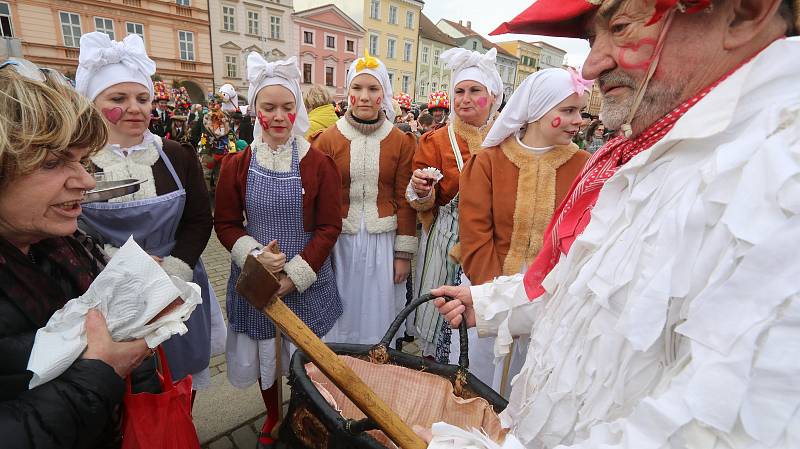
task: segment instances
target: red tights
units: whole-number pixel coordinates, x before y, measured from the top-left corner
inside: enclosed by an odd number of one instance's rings
[[[269,388],[265,390],[261,389],[262,397],[267,411],[267,415],[263,426],[261,430],[260,442],[268,444],[275,441],[269,436],[278,420],[279,408],[281,405],[278,400],[278,388],[280,388],[280,383],[276,380]],[[259,386],[261,387],[261,381],[259,378]]]

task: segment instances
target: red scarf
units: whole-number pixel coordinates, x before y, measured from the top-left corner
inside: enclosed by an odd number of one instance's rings
[[[609,141],[592,156],[572,186],[570,191],[555,212],[554,217],[546,230],[542,249],[524,276],[524,284],[527,295],[531,301],[546,292],[542,286],[543,280],[555,266],[559,259],[561,253],[567,254],[575,240],[584,230],[589,223],[591,210],[597,201],[602,186],[618,169],[638,154],[650,148],[664,137],[684,114],[715,87],[741,66],[741,65],[677,107],[665,116],[650,126],[632,141],[619,136]]]

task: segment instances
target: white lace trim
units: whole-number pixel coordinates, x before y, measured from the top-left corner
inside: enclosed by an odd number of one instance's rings
[[[136,148],[134,152],[129,152],[127,157],[120,155],[110,144],[91,158],[92,162],[104,172],[106,181],[114,181],[128,179],[146,180],[135,193],[109,200],[111,202],[123,202],[153,198],[157,196],[155,182],[152,167],[159,158],[159,150],[162,146],[161,138],[152,134],[148,130],[145,134],[145,140],[140,144],[128,149]]]
[[[296,140],[298,148],[299,159],[302,160],[308,152],[310,148],[310,144],[305,138],[296,136],[291,136],[287,142],[281,145],[276,149],[272,149],[268,144],[262,141],[254,141],[251,146],[251,150],[255,152],[257,163],[263,168],[278,172],[287,172],[291,171],[292,146],[292,142]]]

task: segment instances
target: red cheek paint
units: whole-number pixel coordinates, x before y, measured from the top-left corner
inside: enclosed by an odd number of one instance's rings
[[[378,97],[380,98],[377,98],[375,102],[376,104],[376,105],[380,106],[382,101],[382,98]]]
[[[356,104],[356,97],[351,95],[350,98],[350,104],[353,106],[357,105]]]
[[[296,114],[294,113],[288,113],[288,117],[290,122],[294,125],[296,118]]]
[[[264,116],[262,112],[258,111],[257,116],[259,123],[264,130],[268,129],[269,127],[269,120]]]
[[[561,117],[557,117],[552,120],[551,125],[552,128],[558,128],[561,124],[562,122]]]
[[[654,57],[655,49],[657,44],[657,40],[652,38],[646,38],[634,43],[620,48],[618,55],[618,60],[619,66],[625,69],[646,70],[649,66]]]
[[[476,102],[479,107],[483,109],[484,108],[487,106],[488,102],[488,101],[487,97],[479,97]]]
[[[124,114],[124,111],[119,107],[112,108],[103,108],[102,111],[103,114],[109,122],[115,125],[119,122]]]

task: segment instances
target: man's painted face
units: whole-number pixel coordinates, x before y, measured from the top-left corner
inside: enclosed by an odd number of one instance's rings
[[[636,88],[642,82],[654,57],[659,35],[665,23],[664,19],[650,26],[645,26],[654,13],[654,3],[631,0],[611,0],[605,2],[589,22],[588,27],[592,49],[583,67],[583,76],[588,79],[596,79],[604,98],[600,119],[611,129],[619,129],[626,119],[633,105]],[[697,70],[692,61],[698,57],[691,47],[680,48],[680,44],[673,36],[679,32],[676,28],[677,19],[667,36],[658,68],[651,80],[633,122],[638,123],[639,131],[665,114],[681,102],[683,95],[683,90],[692,71]]]

